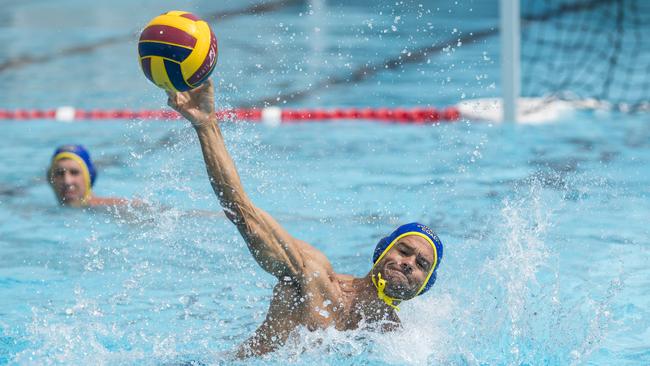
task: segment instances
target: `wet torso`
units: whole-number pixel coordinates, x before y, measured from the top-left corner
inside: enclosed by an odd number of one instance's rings
[[[311,331],[334,326],[338,330],[350,330],[358,328],[364,316],[358,305],[360,295],[356,288],[360,279],[347,275],[334,273],[325,257],[312,261],[306,261],[310,267],[304,273],[310,273],[309,277],[298,280],[287,277],[280,279],[274,288],[272,298],[266,318],[253,335],[239,350],[239,356],[255,355],[262,354],[272,351],[286,341],[292,331],[299,326],[303,326]],[[400,322],[394,312],[388,312],[384,318],[395,323]]]

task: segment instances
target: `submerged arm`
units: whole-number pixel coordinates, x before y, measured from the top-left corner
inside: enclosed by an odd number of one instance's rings
[[[247,244],[252,255],[263,269],[279,278],[287,275],[294,276],[302,274],[304,266],[304,249],[311,248],[308,244],[298,241],[289,234],[268,214],[254,205],[245,192],[233,161],[226,148],[214,111],[214,94],[212,81],[210,80],[199,87],[184,93],[168,93],[169,99],[168,104],[191,122],[197,133],[211,185],[227,216],[236,226]]]

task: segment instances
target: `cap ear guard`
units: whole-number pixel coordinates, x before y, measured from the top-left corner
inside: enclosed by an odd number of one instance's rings
[[[418,295],[420,295],[428,291],[434,284],[436,280],[437,276],[437,267],[432,273],[429,279],[423,289],[422,289]]]

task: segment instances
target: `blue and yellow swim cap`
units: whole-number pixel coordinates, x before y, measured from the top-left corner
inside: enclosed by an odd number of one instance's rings
[[[89,153],[86,148],[81,145],[63,145],[56,149],[52,157],[52,165],[58,161],[64,159],[71,159],[77,162],[81,166],[86,184],[86,196],[90,195],[92,185],[93,186],[97,176],[97,172],[93,164]]]
[[[435,233],[428,227],[419,223],[413,222],[401,226],[389,235],[381,239],[376,246],[373,255],[373,268],[396,243],[403,237],[411,235],[416,235],[425,239],[432,247],[434,251],[434,261],[430,270],[423,284],[415,296],[420,295],[431,289],[436,280],[436,271],[439,265],[443,255],[443,244]]]

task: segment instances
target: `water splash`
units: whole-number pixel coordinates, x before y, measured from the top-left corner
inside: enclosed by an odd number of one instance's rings
[[[612,321],[612,305],[620,292],[622,275],[614,276],[603,296],[596,287],[587,292],[577,287],[583,283],[574,270],[561,267],[561,255],[567,253],[563,240],[556,238],[555,227],[562,214],[574,215],[575,203],[565,192],[575,184],[576,177],[565,177],[567,188],[547,187],[536,175],[529,180],[518,182],[512,195],[501,202],[499,212],[492,220],[491,230],[486,230],[474,245],[447,244],[448,261],[456,262],[456,266],[446,270],[439,285],[449,285],[447,290],[454,302],[453,311],[449,317],[439,320],[449,336],[441,363],[466,365],[493,364],[519,365],[524,364],[579,364],[585,362],[594,351],[599,349]],[[568,251],[569,255],[580,253],[580,249]],[[453,257],[469,257],[463,261]],[[569,242],[572,249],[577,244]]]

